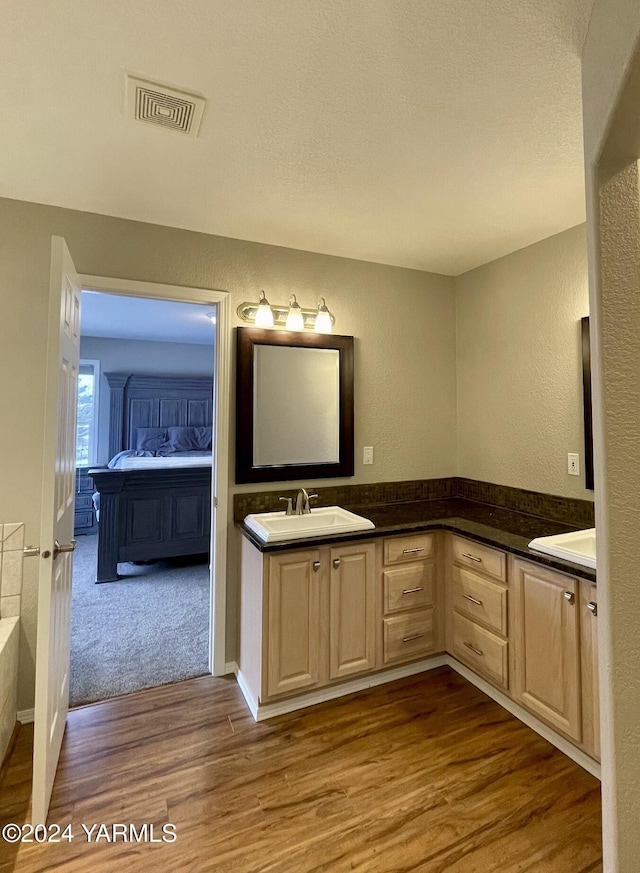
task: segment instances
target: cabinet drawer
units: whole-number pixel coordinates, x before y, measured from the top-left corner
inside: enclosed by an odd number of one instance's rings
[[[424,609],[416,612],[399,615],[384,619],[384,644],[383,659],[385,664],[396,661],[407,660],[423,655],[429,654],[435,650],[434,624],[433,609]]]
[[[484,676],[497,686],[507,689],[508,685],[508,646],[507,642],[464,617],[456,613],[453,617],[453,655],[469,665],[476,672]]]
[[[469,570],[454,566],[453,571],[453,603],[454,609],[475,621],[504,636],[507,634],[507,590],[500,585],[479,576]]]
[[[91,494],[76,494],[75,499],[75,508],[76,512],[86,510],[92,510],[92,498]]]
[[[384,565],[416,561],[416,559],[429,558],[433,556],[433,534],[420,534],[403,537],[398,537],[388,538],[384,540]]]
[[[506,557],[505,553],[485,545],[453,535],[453,557],[455,562],[486,574],[501,581],[506,581]]]
[[[92,477],[84,475],[79,475],[77,478],[77,491],[80,493],[84,493],[88,492],[91,493],[95,490]]]
[[[384,593],[384,614],[404,611],[415,608],[427,606],[433,604],[433,584],[434,567],[432,563],[420,562],[383,571]]]
[[[74,530],[83,530],[92,527],[94,522],[93,513],[89,511],[83,511],[77,512],[74,515]]]

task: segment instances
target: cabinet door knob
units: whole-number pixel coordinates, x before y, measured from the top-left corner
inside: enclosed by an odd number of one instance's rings
[[[567,602],[572,605],[574,604],[575,600],[575,596],[573,592],[569,591],[565,591],[564,593],[564,597]]]
[[[591,612],[594,617],[597,616],[597,603],[593,602],[589,602],[587,605],[587,609]]]
[[[334,568],[337,569],[339,568],[341,562],[340,558],[334,558],[332,562]]]
[[[316,573],[319,570],[321,561],[314,561],[313,564],[313,569]]]

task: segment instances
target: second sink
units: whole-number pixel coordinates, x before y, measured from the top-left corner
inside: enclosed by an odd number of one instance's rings
[[[283,511],[258,513],[246,516],[243,523],[263,542],[282,542],[304,538],[339,533],[355,532],[373,529],[375,526],[372,521],[338,506],[314,507],[309,513],[301,515],[288,515]]]
[[[594,569],[596,568],[596,532],[593,528],[556,535],[536,538],[529,543],[529,548]]]

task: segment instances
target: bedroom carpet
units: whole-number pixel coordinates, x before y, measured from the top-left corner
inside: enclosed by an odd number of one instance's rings
[[[160,561],[143,565],[119,564],[122,579],[115,583],[95,584],[97,536],[80,536],[74,556],[71,632],[70,705],[77,706],[144,689],[208,674],[209,596],[210,579],[206,557],[200,556]]]

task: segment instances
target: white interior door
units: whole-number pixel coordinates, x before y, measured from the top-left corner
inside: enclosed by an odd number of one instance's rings
[[[68,712],[69,682],[71,594],[75,480],[75,440],[80,330],[80,284],[65,241],[53,236],[51,260],[43,464],[36,674],[32,810],[33,824],[45,823]]]

